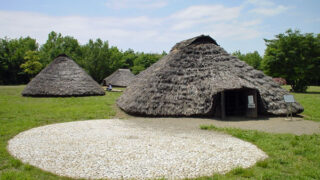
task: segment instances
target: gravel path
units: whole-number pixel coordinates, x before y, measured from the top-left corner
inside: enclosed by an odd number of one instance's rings
[[[183,117],[175,118],[159,118],[143,117],[139,117],[131,116],[125,113],[116,107],[117,111],[117,117],[121,119],[129,119],[130,121],[135,122],[141,126],[141,124],[145,124],[146,126],[161,127],[166,129],[175,126],[179,127],[182,129],[198,129],[200,125],[213,125],[217,127],[227,127],[254,130],[262,131],[270,133],[286,133],[298,135],[307,134],[320,133],[320,123],[315,121],[307,120],[297,117],[293,117],[293,120],[286,120],[286,117],[261,117],[257,119],[253,119],[232,117],[225,120],[210,118]]]
[[[132,178],[136,179],[157,178],[164,177],[170,179],[185,178],[189,178],[201,176],[209,176],[215,173],[224,173],[236,167],[240,166],[246,168],[267,157],[265,153],[252,144],[222,133],[201,130],[197,127],[180,124],[181,126],[173,124],[160,126],[147,120],[125,120],[112,119],[108,120],[100,120],[80,121],[56,124],[39,127],[23,132],[19,134],[9,141],[8,145],[8,149],[11,154],[24,162],[59,175],[77,178],[93,178],[128,179]]]
[[[272,133],[288,134],[292,134],[299,135],[306,134],[310,135],[316,133],[320,133],[320,123],[309,120],[304,120],[301,118],[293,118],[293,120],[288,120],[287,121],[285,117],[274,117],[270,118],[246,121],[240,120],[227,121],[213,120],[212,122],[215,126],[220,127],[229,127],[245,129],[262,131]]]
[[[217,127],[227,127],[262,131],[270,133],[275,133],[286,134],[286,133],[298,135],[307,134],[320,133],[320,123],[308,120],[304,120],[301,118],[295,118],[291,121],[287,121],[285,117],[273,117],[250,120],[246,119],[236,118],[231,119],[222,121],[217,119],[197,118],[185,118],[187,117],[179,118],[158,118],[126,117],[126,118],[140,126],[144,126],[161,127],[165,129],[174,126],[179,127],[182,131],[186,129],[198,129],[202,125],[213,125]]]

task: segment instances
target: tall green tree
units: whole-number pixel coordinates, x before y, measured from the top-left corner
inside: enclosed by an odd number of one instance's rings
[[[318,72],[320,68],[320,36],[319,34],[316,36],[312,33],[301,34],[301,32],[297,30],[292,30],[290,29],[283,33],[276,35],[274,39],[269,40],[265,39],[267,47],[264,58],[262,63],[265,73],[271,76],[276,77],[280,77],[285,78],[290,85],[291,85],[292,91],[299,92],[305,92],[310,81],[320,79],[320,73]]]
[[[11,39],[5,38],[0,40],[0,83],[3,84],[19,84],[26,83],[30,80],[27,74],[23,72],[23,69],[19,66],[25,62],[25,58],[24,58],[27,51],[37,51],[38,47],[36,40],[29,37],[25,37],[27,38]]]
[[[90,74],[96,81],[101,82],[104,78],[120,68],[129,68],[136,74],[147,68],[158,60],[167,53],[157,54],[143,53],[135,52],[131,49],[124,52],[113,46],[109,46],[108,41],[102,41],[100,38],[95,41],[91,40],[85,45],[80,45],[76,39],[70,36],[62,36],[62,34],[53,31],[48,34],[48,38],[45,44],[43,44],[39,50],[38,45],[35,40],[30,37],[10,40],[6,38],[0,40],[0,84],[19,84],[26,83],[39,72],[56,57],[60,54],[66,54],[74,60]]]
[[[25,53],[25,57],[24,58],[26,61],[22,64],[20,66],[23,70],[23,72],[27,74],[30,78],[34,77],[35,75],[39,73],[43,66],[40,62],[40,56],[38,51],[30,51],[30,50]]]
[[[134,61],[137,57],[136,53],[131,49],[128,49],[128,50],[124,52],[122,58],[123,58],[122,61],[123,63],[122,68],[128,68],[133,67],[134,63]]]
[[[248,64],[256,69],[261,69],[261,64],[262,58],[258,52],[256,51],[255,51],[252,53],[248,52],[250,53],[243,54],[239,51],[235,51],[237,52],[232,53],[232,55],[237,57],[241,60],[246,62]]]
[[[42,45],[40,49],[40,53],[41,63],[45,66],[48,64],[56,57],[60,54],[65,54],[72,58],[76,61],[82,55],[80,46],[77,40],[70,36],[67,36],[63,37],[60,32],[59,34],[53,31],[49,33],[48,38],[48,39],[45,44]]]
[[[86,44],[82,47],[82,51],[83,57],[81,58],[80,59],[79,63],[97,82],[101,82],[104,78],[119,68],[123,65],[122,56],[123,56],[121,51],[119,51],[117,47],[109,47],[108,41],[104,41],[104,43],[101,39],[97,39],[96,41],[91,40]]]

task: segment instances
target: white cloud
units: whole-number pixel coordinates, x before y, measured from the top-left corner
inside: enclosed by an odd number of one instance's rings
[[[141,9],[152,9],[165,7],[167,4],[167,2],[163,0],[108,0],[106,3],[107,8],[118,9],[136,8]]]
[[[168,51],[176,42],[202,34],[210,34],[213,38],[226,39],[251,39],[261,35],[256,28],[261,21],[257,20],[252,20],[239,22],[241,7],[226,7],[222,5],[209,5],[207,6],[192,6],[161,18],[157,18],[145,16],[129,17],[95,17],[73,16],[51,16],[40,13],[5,11],[0,11],[0,22],[1,26],[0,37],[8,36],[10,38],[14,38],[30,36],[37,39],[40,44],[45,43],[48,33],[52,31],[58,32],[65,36],[69,35],[79,40],[81,44],[87,43],[89,39],[101,38],[103,40],[108,40],[111,45],[115,45],[122,49],[132,48],[139,51],[151,52],[160,52],[164,50]]]
[[[177,22],[174,23],[176,23],[172,28],[175,30],[179,30],[189,28],[199,24],[209,23],[221,21],[228,21],[233,20],[239,17],[241,8],[239,7],[233,7],[229,8],[222,5],[210,5],[206,6],[202,5],[204,6],[192,6],[178,12],[170,16],[170,17]]]
[[[249,0],[245,1],[244,5],[250,4],[255,6],[254,8],[249,11],[250,12],[257,14],[263,15],[266,16],[274,16],[282,13],[288,10],[289,8],[289,7],[282,5],[278,5],[271,1],[267,0]]]
[[[222,23],[216,24],[211,27],[213,35],[223,39],[243,40],[253,39],[254,38],[258,37],[262,34],[254,28],[248,27],[248,24],[250,24],[246,22],[244,23]]]
[[[250,12],[251,12],[267,16],[272,16],[280,14],[284,12],[289,9],[288,7],[281,5],[279,5],[275,7],[266,8],[260,7],[262,8],[256,8],[251,10]]]
[[[143,27],[157,27],[160,23],[159,19],[151,19],[147,17],[120,18],[112,17],[91,17],[93,18],[78,16],[61,16],[63,17],[49,16],[38,13],[4,11],[0,11],[0,23],[2,26],[0,33],[1,38],[5,36],[16,38],[22,36],[31,36],[36,38],[40,43],[44,43],[47,38],[47,34],[51,31],[61,32],[64,35],[71,35],[80,40],[81,43],[86,43],[91,38],[102,38],[115,40],[120,37],[134,39],[134,37],[144,36],[148,37],[153,34],[155,34],[152,28],[140,28]]]
[[[170,19],[172,23],[171,29],[174,31],[183,31],[192,29],[191,32],[198,35],[201,34],[209,34],[213,36],[211,37],[242,39],[250,39],[258,37],[260,34],[254,27],[262,22],[259,20],[253,20],[241,22],[237,22],[241,14],[242,6],[234,7],[226,7],[222,5],[204,5],[202,6],[192,6],[177,12],[171,15]]]
[[[254,26],[261,24],[263,22],[259,19],[257,19],[253,20],[244,22],[241,24],[243,27],[247,27]]]
[[[245,3],[252,4],[258,6],[266,7],[267,5],[267,7],[270,6],[268,7],[272,6],[276,5],[271,1],[267,0],[248,0],[246,1],[245,2]]]
[[[220,20],[228,20],[233,19],[239,16],[240,8],[238,7],[233,7],[229,8],[222,5],[204,5],[200,6],[192,6],[173,14],[171,17],[178,19],[194,19],[207,18],[211,18],[215,21]]]

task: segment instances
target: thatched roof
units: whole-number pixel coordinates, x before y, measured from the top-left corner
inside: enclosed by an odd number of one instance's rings
[[[128,69],[119,69],[113,73],[109,76],[104,79],[103,81],[103,85],[107,85],[110,84],[114,86],[125,87],[126,87],[135,79],[135,75],[131,73],[132,72]]]
[[[64,97],[67,96],[83,96],[104,95],[105,93],[101,86],[96,82],[79,66],[75,63],[72,59],[65,55],[59,55],[56,59],[45,68],[35,77],[31,80],[25,88],[22,93],[23,96],[30,96],[43,97],[60,96]]]
[[[277,83],[273,82],[271,77],[267,76],[262,72],[253,68],[237,58],[229,54],[222,48],[211,37],[202,35],[197,37],[177,43],[168,55],[164,57],[147,69],[141,72],[138,77],[125,91],[122,96],[118,99],[117,104],[120,108],[128,113],[134,114],[158,116],[181,116],[204,115],[211,115],[215,113],[211,111],[217,99],[217,94],[224,91],[244,88],[248,88],[257,90],[259,98],[259,113],[267,114],[282,115],[286,114],[288,110],[287,105],[284,101],[283,95],[289,94],[288,91],[280,87]],[[292,109],[294,113],[299,113],[303,111],[303,107],[298,103],[293,103]]]

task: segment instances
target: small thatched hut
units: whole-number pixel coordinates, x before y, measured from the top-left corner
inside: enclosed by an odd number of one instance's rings
[[[113,86],[123,87],[127,87],[135,78],[135,75],[131,73],[132,72],[128,69],[119,69],[113,73],[109,76],[104,79],[103,81],[103,85],[107,86],[105,85],[111,84]]]
[[[121,109],[128,113],[133,114],[157,116],[214,116],[223,118],[226,116],[239,116],[256,117],[262,114],[284,115],[288,112],[288,108],[283,96],[289,94],[288,90],[283,89],[268,76],[248,65],[244,62],[229,54],[217,44],[215,40],[208,36],[201,35],[197,37],[180,42],[175,45],[167,56],[164,57],[140,74],[136,80],[126,89],[122,96],[118,99],[117,104]],[[294,114],[303,112],[303,107],[298,103],[292,103],[292,111]]]
[[[60,97],[75,96],[85,96],[104,95],[105,93],[101,86],[95,81],[79,66],[75,63],[72,59],[65,55],[59,55],[56,59],[45,68],[35,77],[31,80],[25,88],[22,93],[23,96],[48,97],[55,97],[62,96]]]

